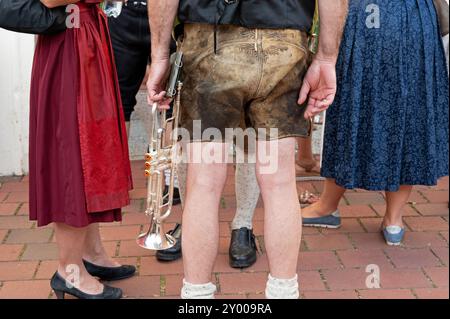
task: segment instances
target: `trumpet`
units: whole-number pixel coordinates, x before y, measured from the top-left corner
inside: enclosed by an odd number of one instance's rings
[[[182,65],[182,53],[176,53],[174,59],[174,64],[168,85],[167,96],[171,98],[176,97],[173,106],[173,114],[171,118],[167,118],[166,109],[160,112],[158,108],[158,104],[154,103],[152,107],[152,123],[150,135],[149,151],[145,156],[145,174],[148,179],[147,188],[147,197],[145,214],[151,219],[150,223],[150,227],[148,231],[139,235],[137,239],[137,244],[143,248],[153,250],[166,250],[176,245],[176,239],[164,231],[163,222],[171,215],[173,208],[174,182],[176,167],[176,162],[179,156],[178,137],[176,130],[178,129],[181,100],[181,92],[183,85],[179,78],[179,72]],[[165,171],[169,171],[170,177],[170,185],[168,185],[168,192],[163,195],[163,189],[165,185]],[[169,141],[167,141],[166,132],[169,125],[173,125],[173,133]]]

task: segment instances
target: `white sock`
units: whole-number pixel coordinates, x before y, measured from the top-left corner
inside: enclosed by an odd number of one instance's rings
[[[291,279],[277,279],[273,277],[269,273],[269,276],[266,288],[266,299],[299,299],[300,293],[299,295],[298,275]]]
[[[238,163],[236,166],[235,178],[236,200],[237,205],[236,214],[232,223],[232,229],[237,230],[244,227],[249,229],[253,229],[253,222],[254,212],[260,195],[260,191],[256,176],[256,164],[248,163]]]
[[[193,284],[186,282],[183,278],[183,285],[181,293],[181,298],[184,299],[215,299],[215,294],[217,290],[217,288],[213,283],[201,284]]]
[[[184,207],[184,204],[186,192],[187,169],[187,164],[183,162],[181,162],[177,164],[177,176],[180,195],[181,199],[182,207]]]

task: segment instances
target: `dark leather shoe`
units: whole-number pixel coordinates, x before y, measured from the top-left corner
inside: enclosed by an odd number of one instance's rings
[[[178,188],[174,188],[173,200],[172,202],[174,206],[181,204],[181,197]],[[165,186],[163,194],[167,194],[169,189],[168,186]],[[167,202],[167,201],[168,200],[164,201]]]
[[[104,286],[104,291],[100,294],[92,295],[85,293],[78,289],[74,287],[68,288],[70,287],[67,283],[65,279],[56,272],[53,276],[50,282],[51,287],[54,291],[57,299],[64,299],[66,293],[80,299],[121,299],[123,294],[121,289],[105,285]]]
[[[257,258],[257,248],[254,233],[253,235],[253,230],[244,227],[238,230],[233,230],[229,252],[230,262],[230,266],[233,268],[246,268],[252,266],[256,262]]]
[[[166,250],[159,251],[156,253],[156,257],[158,261],[168,262],[171,261],[175,261],[181,258],[182,256],[182,249],[181,242],[182,228],[180,224],[177,224],[175,228],[167,233],[171,235],[177,240],[177,244],[173,247]]]
[[[128,265],[124,265],[117,267],[105,267],[96,265],[85,260],[83,260],[86,269],[91,276],[97,277],[105,281],[112,281],[126,279],[131,277],[135,275],[136,270],[135,266]]]

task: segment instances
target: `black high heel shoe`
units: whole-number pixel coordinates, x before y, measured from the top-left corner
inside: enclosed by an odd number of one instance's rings
[[[96,265],[85,260],[83,260],[85,268],[91,276],[97,277],[105,281],[112,281],[126,279],[132,277],[136,272],[136,267],[129,265],[124,265],[117,267],[105,267]]]
[[[123,294],[121,289],[104,285],[104,291],[100,294],[93,295],[85,293],[78,289],[74,287],[69,288],[65,279],[56,272],[53,276],[50,282],[51,287],[54,291],[57,299],[64,299],[66,293],[80,299],[121,299]]]

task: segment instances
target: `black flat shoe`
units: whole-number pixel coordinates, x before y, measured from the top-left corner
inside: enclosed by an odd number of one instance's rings
[[[181,258],[182,256],[182,249],[181,240],[182,228],[180,224],[177,224],[175,228],[167,233],[171,235],[177,240],[177,241],[176,245],[170,249],[159,251],[156,253],[156,257],[158,261],[167,262],[175,261]]]
[[[53,276],[50,282],[51,287],[54,291],[57,299],[64,299],[66,293],[80,299],[121,299],[123,294],[121,289],[105,285],[104,284],[104,289],[101,294],[91,295],[83,292],[75,287],[69,288],[65,279],[63,278],[56,272]]]
[[[174,191],[172,204],[175,206],[181,204],[181,197],[178,188],[174,188]],[[163,193],[164,195],[167,194],[169,189],[166,185]],[[167,200],[164,201],[167,202]]]
[[[105,281],[112,281],[126,279],[132,277],[136,272],[135,266],[128,265],[124,265],[117,267],[105,267],[96,265],[85,260],[83,260],[86,269],[91,276],[97,277]]]
[[[232,235],[230,247],[229,251],[230,265],[233,268],[247,268],[251,266],[256,263],[257,259],[257,248],[254,233],[253,235],[253,230],[244,227],[240,229],[232,231]]]

